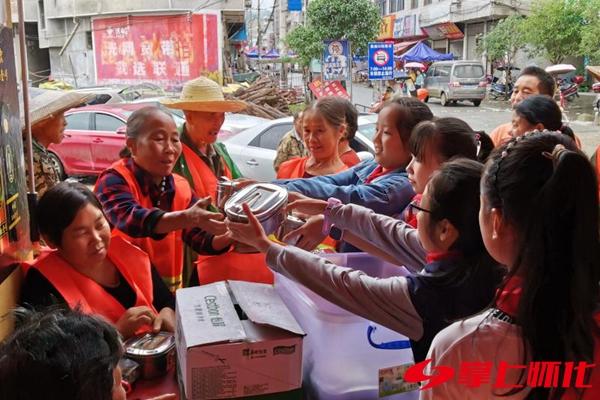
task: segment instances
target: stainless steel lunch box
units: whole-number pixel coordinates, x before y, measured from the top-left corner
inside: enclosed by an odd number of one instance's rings
[[[286,217],[286,210],[288,199],[288,194],[286,189],[276,185],[270,184],[260,183],[247,186],[233,194],[226,203],[224,209],[225,214],[229,220],[237,222],[247,222],[248,220],[243,210],[242,205],[247,203],[251,211],[259,221],[263,227],[267,235],[275,233],[283,223]]]
[[[175,338],[173,334],[169,332],[160,332],[156,334],[148,333],[128,339],[124,344],[125,350],[125,356],[137,362],[141,367],[141,377],[144,379],[151,379],[165,375],[169,371],[175,366]]]

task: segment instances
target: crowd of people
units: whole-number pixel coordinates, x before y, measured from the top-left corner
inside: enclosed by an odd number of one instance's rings
[[[175,331],[174,296],[176,289],[230,279],[273,283],[273,271],[281,273],[345,309],[409,337],[415,362],[426,361],[425,376],[431,376],[444,365],[459,369],[463,363],[491,363],[491,377],[503,374],[505,387],[493,386],[494,378],[471,386],[453,380],[420,392],[421,399],[591,399],[600,398],[600,368],[590,369],[585,377],[586,386],[575,387],[575,374],[559,373],[560,385],[527,386],[528,376],[521,370],[501,371],[501,364],[600,362],[600,262],[597,175],[573,131],[562,123],[561,110],[552,99],[554,80],[538,67],[527,67],[516,82],[512,99],[513,119],[488,135],[453,117],[436,118],[426,104],[413,97],[397,97],[385,103],[378,113],[374,159],[361,162],[349,145],[356,132],[358,113],[349,101],[333,97],[320,98],[294,117],[294,130],[282,138],[274,165],[278,179],[272,182],[289,190],[288,210],[306,218],[306,223],[282,240],[296,239],[293,246],[269,238],[247,204],[243,206],[249,223],[228,221],[215,207],[217,179],[222,176],[247,184],[222,144],[216,142],[226,112],[242,111],[244,103],[224,99],[219,85],[203,77],[187,82],[179,99],[166,101],[163,105],[185,111],[186,123],[179,131],[169,114],[159,107],[147,107],[132,113],[127,122],[126,147],[121,159],[100,175],[93,192],[81,184],[45,179],[36,215],[46,251],[26,269],[21,305],[42,312],[24,316],[12,337],[0,346],[0,381],[0,398],[34,399],[41,393],[61,393],[61,399],[123,399],[117,362],[122,352],[119,340],[144,332]],[[332,263],[313,250],[324,247],[344,252],[364,251],[407,269],[410,274],[382,279]],[[65,122],[58,109],[35,137],[60,137]],[[15,397],[9,397],[32,380],[40,382]]]

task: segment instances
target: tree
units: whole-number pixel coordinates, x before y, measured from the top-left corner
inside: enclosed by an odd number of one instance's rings
[[[581,34],[580,54],[589,56],[592,64],[600,63],[600,0],[588,0],[585,4],[583,11],[584,23]]]
[[[497,61],[504,65],[513,65],[517,52],[525,47],[525,37],[523,27],[525,19],[518,15],[512,15],[502,20],[489,32],[486,35],[477,47],[479,53],[481,54],[485,52],[488,58],[493,61]]]
[[[532,4],[532,12],[523,25],[527,42],[532,46],[533,53],[544,57],[554,64],[558,64],[566,57],[580,54],[580,50],[582,34],[582,27],[584,23],[583,5],[587,0],[538,0]]]
[[[367,49],[367,42],[375,40],[379,32],[381,21],[378,7],[372,2],[368,0],[314,0],[309,3],[307,11],[307,25],[299,26],[289,33],[285,40],[289,47],[296,52],[302,65],[307,66],[313,58],[320,59],[323,49],[323,41],[330,39],[346,39],[351,42],[353,54],[365,54]]]

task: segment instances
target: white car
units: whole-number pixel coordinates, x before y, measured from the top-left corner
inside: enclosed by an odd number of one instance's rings
[[[276,156],[276,150],[280,141],[285,134],[293,129],[293,117],[287,117],[266,122],[233,135],[228,135],[220,139],[225,145],[230,155],[239,168],[244,177],[266,182],[276,179],[276,174],[273,167],[273,162]],[[360,116],[358,120],[358,131],[350,146],[358,153],[360,160],[373,159],[374,149],[372,141],[376,128],[376,122],[377,114]]]

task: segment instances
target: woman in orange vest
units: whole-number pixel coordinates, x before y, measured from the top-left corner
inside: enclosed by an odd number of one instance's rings
[[[308,178],[316,176],[335,174],[349,168],[340,158],[339,147],[341,142],[346,143],[345,134],[348,126],[356,126],[356,121],[346,121],[346,105],[336,97],[330,96],[319,99],[305,110],[303,116],[303,139],[310,156],[288,160],[280,165],[277,175],[278,179]]]
[[[171,116],[157,107],[145,107],[132,113],[127,122],[127,146],[132,156],[118,161],[100,175],[95,190],[107,218],[113,226],[113,233],[125,238],[146,252],[171,291],[182,287],[183,255],[183,243],[189,244],[196,252],[204,254],[219,254],[227,251],[232,243],[224,234],[226,230],[221,215],[205,210],[210,203],[209,197],[198,201],[186,179],[171,172],[181,152],[180,135]]]
[[[161,277],[153,267],[147,254],[121,237],[111,237],[111,229],[94,194],[81,184],[62,182],[46,192],[40,200],[36,211],[40,231],[45,241],[53,250],[41,256],[27,271],[22,292],[22,303],[37,307],[50,305],[54,303],[64,303],[73,309],[78,308],[84,313],[101,315],[114,324],[125,339],[137,332],[151,329],[156,332],[160,330],[173,331],[175,325],[174,298],[162,281]]]

